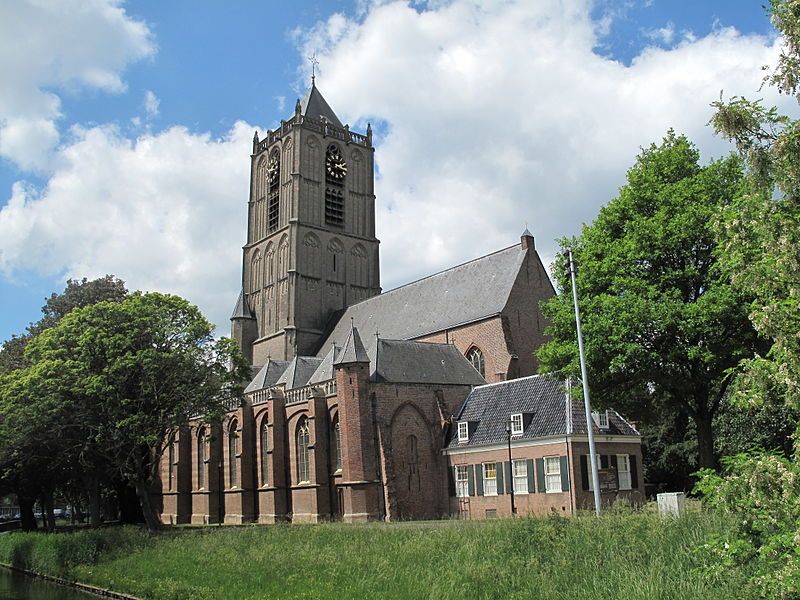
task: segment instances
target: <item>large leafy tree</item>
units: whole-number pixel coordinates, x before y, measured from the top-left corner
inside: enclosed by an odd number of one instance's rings
[[[230,339],[214,340],[213,328],[196,307],[179,297],[155,293],[134,293],[120,302],[103,302],[72,311],[28,343],[25,356],[30,363],[29,391],[70,423],[70,413],[81,416],[79,438],[91,441],[105,452],[111,464],[135,487],[147,525],[153,531],[160,525],[150,497],[151,488],[157,475],[158,462],[168,442],[169,434],[195,415],[217,416],[228,402],[238,402],[247,368]],[[36,371],[47,373],[46,384],[34,375]]]
[[[728,387],[727,371],[752,354],[757,337],[747,317],[748,298],[734,288],[716,260],[717,239],[712,225],[718,213],[729,206],[741,187],[742,163],[734,156],[701,167],[697,150],[685,137],[669,132],[661,144],[643,149],[619,193],[575,239],[562,239],[562,246],[571,246],[579,266],[577,280],[585,333],[590,383],[596,402],[616,407],[634,418],[659,411],[647,406],[655,402],[687,414],[695,424],[699,466],[713,466],[715,462],[712,422]],[[546,303],[543,310],[552,323],[549,332],[551,340],[538,351],[542,371],[565,369],[578,373],[578,360],[572,299],[563,257],[556,261],[554,275],[562,293]]]
[[[745,289],[754,297],[749,316],[758,332],[771,342],[768,350],[744,361],[736,383],[737,399],[753,403],[780,402],[800,411],[800,249],[800,120],[779,113],[777,109],[739,96],[726,101],[716,101],[712,124],[718,133],[733,141],[748,166],[747,189],[725,213],[722,226],[725,242],[720,257],[734,284]],[[774,86],[782,93],[794,97],[800,102],[800,0],[770,0],[769,9],[773,24],[783,36],[783,46],[777,65],[768,70],[763,84]]]

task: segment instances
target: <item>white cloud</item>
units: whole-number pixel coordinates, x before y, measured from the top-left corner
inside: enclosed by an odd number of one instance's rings
[[[643,32],[647,38],[661,43],[668,46],[672,44],[675,39],[676,30],[673,22],[668,22],[664,27],[648,29]]]
[[[322,65],[317,84],[340,117],[362,131],[369,119],[376,127],[378,235],[381,239],[383,287],[387,288],[517,242],[526,221],[547,264],[555,252],[554,238],[578,232],[617,191],[641,146],[660,140],[670,126],[696,140],[706,158],[723,155],[729,148],[705,126],[718,93],[754,95],[760,84],[760,66],[775,59],[777,43],[724,28],[697,40],[685,39],[671,49],[647,48],[627,66],[595,54],[599,25],[589,19],[588,2],[559,0],[484,2],[469,0],[420,4],[364,0],[362,17],[353,22],[338,13],[308,32],[297,60],[305,70],[308,56],[317,48]],[[225,332],[240,283],[241,247],[244,243],[252,127],[240,122],[221,141],[177,127],[128,139],[111,126],[73,130],[74,139],[57,151],[53,175],[42,191],[16,183],[9,204],[0,211],[0,270],[7,275],[26,270],[76,277],[117,274],[133,288],[172,291],[193,300]]]
[[[126,88],[119,74],[131,62],[153,54],[155,50],[149,30],[145,24],[130,18],[117,0],[23,0],[14,2],[0,2],[0,71],[3,81],[0,87],[0,155],[14,162],[23,169],[44,171],[48,166],[49,153],[59,140],[56,122],[61,115],[59,93],[64,90],[75,90],[85,87],[118,93]]]
[[[159,113],[160,101],[156,95],[150,89],[145,92],[143,104],[147,118],[150,119],[157,117]]]
[[[726,94],[756,94],[760,84],[760,66],[776,58],[778,42],[720,27],[702,39],[684,39],[671,49],[647,48],[627,66],[593,52],[603,28],[591,20],[589,0],[566,2],[560,0],[487,2],[467,0],[416,9],[403,2],[371,4],[361,20],[348,20],[338,13],[307,32],[299,50],[302,58],[316,48],[321,64],[320,89],[343,120],[364,127],[367,121],[382,123],[376,157],[381,175],[376,187],[384,288],[514,243],[527,220],[546,263],[553,258],[556,237],[578,233],[581,223],[593,220],[600,206],[614,197],[641,147],[660,140],[671,126],[697,142],[705,158],[725,154],[730,148],[706,126],[712,111],[709,105],[724,88]]]
[[[131,288],[177,293],[200,305],[207,316],[222,326],[224,334],[240,280],[241,249],[246,218],[249,166],[253,127],[240,122],[222,140],[191,133],[179,127],[129,141],[111,126],[74,131],[75,141],[58,152],[59,169],[41,192],[19,183],[14,185],[9,203],[0,210],[0,271],[9,276],[18,270],[35,270],[43,274],[93,278],[110,272],[124,279]]]

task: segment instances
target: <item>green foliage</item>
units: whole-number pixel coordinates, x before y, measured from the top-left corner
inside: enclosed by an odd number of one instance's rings
[[[714,465],[711,422],[728,385],[727,371],[752,354],[757,338],[747,318],[748,298],[732,285],[716,260],[717,237],[711,223],[730,204],[741,188],[742,166],[735,156],[700,167],[698,152],[689,140],[670,131],[659,146],[654,144],[641,152],[619,193],[575,239],[562,239],[561,247],[571,247],[578,264],[577,287],[580,301],[590,380],[596,404],[610,406],[645,424],[650,413],[662,412],[661,406],[689,415],[695,421],[700,465]],[[552,271],[562,293],[544,304],[544,312],[552,324],[548,331],[552,339],[539,350],[540,370],[579,372],[572,298],[563,256],[557,260]]]
[[[775,107],[765,107],[761,102],[734,96],[731,100],[712,103],[716,110],[711,122],[717,133],[733,141],[748,166],[748,189],[722,216],[720,229],[725,241],[718,256],[733,282],[753,296],[750,317],[756,329],[771,345],[767,351],[743,361],[735,388],[735,399],[740,402],[759,403],[773,401],[777,398],[796,410],[800,410],[800,298],[800,145],[800,121],[780,114]],[[780,93],[797,96],[800,79],[800,2],[796,0],[771,0],[769,9],[773,24],[782,35],[783,48],[777,64],[764,79],[765,84],[776,86]]]
[[[87,558],[68,563],[47,556],[43,561],[66,569],[69,577],[147,598],[211,598],[215,599],[276,598],[465,598],[632,599],[724,599],[735,597],[741,578],[735,577],[709,585],[699,571],[707,566],[693,549],[711,535],[724,535],[731,524],[711,513],[694,513],[680,519],[661,520],[657,515],[622,512],[597,519],[593,516],[557,517],[479,522],[460,521],[388,524],[186,529],[146,536],[134,528],[98,531],[99,536],[116,536],[102,544],[101,550],[78,554]],[[16,534],[0,537],[0,561],[17,547],[31,543],[30,558],[39,557],[45,538]],[[64,534],[50,537],[62,538],[81,534]],[[95,549],[99,544],[92,539],[88,543]]]
[[[798,426],[798,413],[781,402],[768,402],[758,405],[733,403],[728,399],[723,404],[715,420],[716,445],[719,456],[728,456],[757,450],[774,452],[787,457],[793,454],[794,433]]]
[[[721,476],[710,470],[703,471],[695,490],[703,495],[708,504],[732,516],[736,527],[725,534],[714,537],[703,549],[708,561],[706,573],[716,581],[724,581],[744,569],[752,570],[746,590],[748,597],[790,600],[800,598],[800,479],[800,466],[782,456],[763,454],[739,454],[723,459],[724,472]]]

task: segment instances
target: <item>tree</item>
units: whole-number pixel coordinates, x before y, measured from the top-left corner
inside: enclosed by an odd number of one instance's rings
[[[733,282],[753,296],[750,318],[757,331],[770,342],[768,350],[743,361],[735,388],[737,401],[747,403],[782,402],[796,410],[800,410],[800,301],[800,159],[800,121],[778,113],[776,107],[766,108],[761,101],[735,97],[730,100],[712,103],[716,110],[711,122],[717,132],[735,143],[748,168],[747,189],[725,213],[721,227],[725,240],[720,257]],[[770,0],[769,11],[774,25],[783,35],[783,48],[777,64],[764,79],[764,84],[775,86],[781,93],[793,96],[800,102],[800,2],[796,0]]]
[[[728,386],[727,371],[752,354],[757,338],[747,316],[748,299],[735,289],[720,269],[715,254],[717,243],[712,224],[717,214],[731,203],[741,186],[742,170],[740,161],[734,156],[700,167],[698,150],[685,138],[670,131],[659,146],[653,145],[641,152],[617,198],[604,207],[594,223],[585,226],[578,238],[561,240],[562,247],[571,246],[579,266],[577,281],[585,333],[590,383],[597,403],[611,405],[635,418],[647,412],[650,403],[666,403],[689,415],[695,424],[699,466],[711,467],[715,464],[712,422]],[[538,351],[541,371],[565,370],[579,372],[572,298],[563,257],[557,261],[553,272],[562,293],[544,304],[544,313],[552,322],[548,332],[552,339]]]
[[[29,343],[26,353],[32,369],[45,369],[51,373],[49,388],[37,391],[56,406],[70,406],[89,420],[83,423],[84,435],[97,443],[120,474],[134,485],[148,528],[155,531],[160,525],[150,497],[160,458],[168,442],[169,434],[197,414],[213,418],[230,403],[240,401],[242,390],[240,384],[246,377],[247,367],[230,339],[213,339],[213,328],[196,307],[176,296],[153,293],[134,293],[120,302],[103,302],[72,311]]]

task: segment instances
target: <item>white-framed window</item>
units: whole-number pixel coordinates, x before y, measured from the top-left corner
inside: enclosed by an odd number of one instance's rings
[[[551,493],[562,492],[562,487],[560,461],[560,457],[556,456],[552,456],[550,457],[544,457],[546,492]]]
[[[515,494],[528,494],[528,466],[526,460],[513,460],[513,489]]]
[[[521,435],[523,432],[523,417],[522,413],[520,413],[511,415],[511,435]]]
[[[458,465],[454,467],[455,473],[455,477],[456,497],[468,497],[469,493],[468,473],[468,469],[467,465]]]
[[[482,465],[483,469],[483,474],[484,496],[492,496],[497,495],[497,463],[491,462],[493,463],[485,463]]]
[[[458,442],[465,442],[469,440],[469,423],[466,421],[460,421],[458,424]]]
[[[601,429],[609,429],[608,411],[603,411],[601,412],[592,412],[593,419],[597,425]]]
[[[619,490],[630,490],[632,486],[630,468],[630,464],[629,455],[625,454],[619,454],[617,457],[617,466],[618,472]]]

